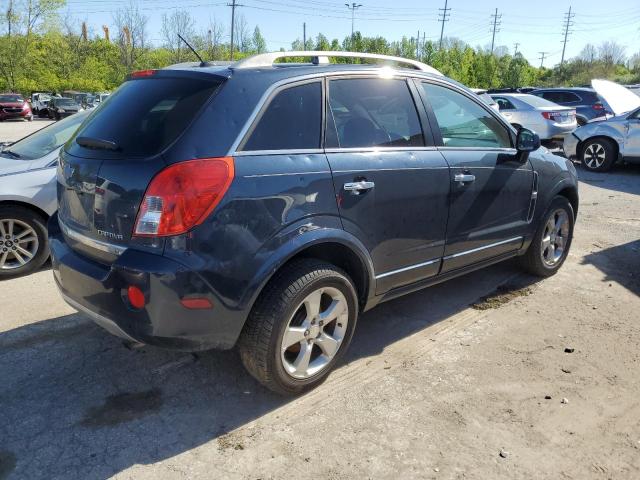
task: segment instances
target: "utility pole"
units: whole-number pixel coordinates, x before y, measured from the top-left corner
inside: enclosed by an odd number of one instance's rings
[[[240,7],[244,5],[242,5],[237,3],[236,0],[232,0],[232,3],[226,5],[232,7],[231,26],[231,28],[230,59],[233,60],[234,48],[234,41],[235,19],[235,11],[236,7]]]
[[[550,52],[538,52],[540,55],[539,59],[541,60],[540,68],[543,68],[544,61],[546,57],[549,53]]]
[[[443,38],[444,28],[445,22],[448,21],[450,15],[449,12],[452,8],[448,8],[448,0],[445,0],[445,4],[444,8],[439,9],[440,12],[439,17],[439,21],[441,21],[442,22],[440,39],[439,44],[439,49],[442,49]]]
[[[493,53],[495,44],[495,37],[497,32],[499,31],[498,28],[501,24],[500,18],[501,19],[502,18],[502,14],[498,15],[498,8],[495,8],[495,13],[491,15],[493,18],[493,31],[491,48],[491,52]]]
[[[515,44],[514,42],[514,57],[516,56],[518,52],[518,48],[520,44],[521,43],[516,42]]]
[[[307,50],[306,35],[306,22],[303,22],[303,50]]]
[[[420,50],[420,32],[419,29],[417,34],[416,49],[416,58],[419,58]]]
[[[570,33],[570,27],[574,25],[573,18],[575,17],[575,13],[572,13],[572,9],[570,5],[569,12],[565,14],[564,23],[563,28],[564,26],[564,33],[563,48],[561,60],[560,65],[562,67],[565,58],[565,54],[568,37]]]
[[[359,8],[363,6],[362,4],[358,4],[354,1],[351,5],[347,3],[345,3],[345,4],[349,10],[351,10],[352,17],[351,28],[351,48],[353,48],[354,40],[354,27],[355,11]]]

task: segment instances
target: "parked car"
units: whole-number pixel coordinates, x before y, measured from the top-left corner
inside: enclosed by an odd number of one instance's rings
[[[79,112],[84,110],[76,101],[70,98],[60,97],[55,97],[50,100],[48,110],[48,115],[50,119],[60,120],[60,119]]]
[[[623,160],[630,163],[640,163],[640,98],[629,90],[622,86],[606,80],[592,80],[593,88],[607,101],[616,116],[605,121],[593,122],[581,127],[565,138],[563,147],[565,154],[568,158],[578,158],[586,170],[601,172],[609,171],[616,161]]]
[[[540,89],[532,91],[530,93],[562,106],[570,107],[576,110],[576,118],[579,126],[584,125],[593,120],[600,119],[605,119],[608,115],[612,115],[612,110],[602,98],[592,88],[580,87],[574,87],[570,88],[558,88]]]
[[[30,105],[20,94],[9,93],[0,94],[0,121],[12,119],[24,119],[28,121],[32,121],[33,115]]]
[[[513,94],[495,94],[491,96],[497,103],[501,114],[517,129],[524,127],[535,131],[543,140],[560,139],[577,128],[576,111],[572,108],[560,106],[533,95],[517,93]]]
[[[492,108],[497,111],[499,111],[499,107],[495,100],[488,94],[486,89],[484,89],[472,88],[471,90],[475,93],[488,105]]]
[[[43,117],[48,116],[48,104],[51,98],[52,94],[51,93],[35,92],[31,94],[31,107],[33,114],[39,117]]]
[[[47,235],[45,226],[48,219],[56,210],[56,170],[57,158],[60,146],[68,140],[87,114],[81,113],[44,128],[12,144],[3,146],[0,152],[0,279],[27,274],[39,268],[49,256]]]
[[[553,275],[563,264],[570,246],[578,201],[576,170],[571,162],[540,148],[539,136],[524,128],[517,133],[507,121],[472,92],[421,62],[379,55],[345,52],[277,52],[249,57],[230,67],[192,65],[133,73],[101,108],[94,112],[61,151],[58,172],[58,213],[48,222],[54,277],[64,299],[110,332],[127,340],[183,350],[226,349],[237,345],[245,368],[266,386],[281,394],[296,394],[318,385],[332,370],[351,342],[358,315],[379,303],[517,255],[527,270],[541,276]],[[330,57],[375,59],[412,67],[398,68],[368,64],[329,64]],[[287,57],[312,57],[311,65],[273,63]]]

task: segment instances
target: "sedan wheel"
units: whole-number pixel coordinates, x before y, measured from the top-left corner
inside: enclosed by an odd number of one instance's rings
[[[603,172],[610,169],[615,159],[616,149],[612,143],[606,139],[595,139],[587,142],[583,147],[581,159],[584,168],[590,171],[599,172]]]
[[[13,277],[30,273],[40,267],[48,257],[48,246],[46,229],[44,225],[44,221],[39,215],[23,207],[0,207],[0,278]]]

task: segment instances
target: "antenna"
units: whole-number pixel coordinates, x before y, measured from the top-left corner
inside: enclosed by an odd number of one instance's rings
[[[177,35],[185,44],[189,49],[193,52],[200,62],[200,67],[204,67],[208,65],[207,64],[192,46],[178,33]]]

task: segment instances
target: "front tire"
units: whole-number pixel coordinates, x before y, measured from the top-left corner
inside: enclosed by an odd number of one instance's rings
[[[293,262],[275,275],[261,294],[245,325],[238,344],[241,358],[246,369],[263,385],[280,395],[296,395],[314,388],[324,381],[348,347],[354,331],[358,314],[357,296],[353,283],[346,273],[326,262],[313,259],[302,259]]]
[[[584,168],[589,171],[596,172],[605,172],[610,170],[616,157],[617,151],[616,146],[609,140],[602,138],[598,138],[587,141],[584,145],[581,152],[581,161]]]
[[[26,208],[18,206],[2,206],[0,210],[0,280],[29,274],[41,267],[49,255],[48,240],[45,219],[36,213]]]
[[[542,218],[542,222],[535,234],[534,238],[527,251],[520,259],[521,266],[528,272],[534,275],[542,277],[548,277],[555,274],[560,268],[566,259],[572,242],[575,218],[572,205],[566,197],[556,195]]]

